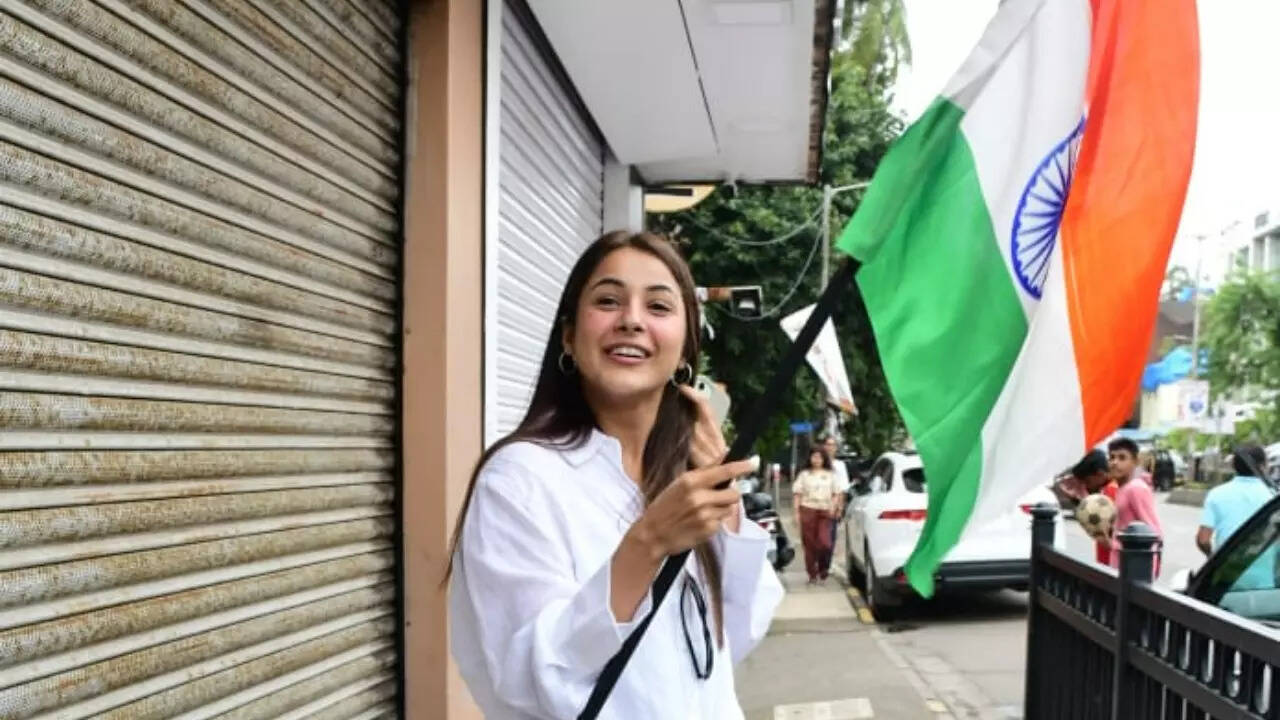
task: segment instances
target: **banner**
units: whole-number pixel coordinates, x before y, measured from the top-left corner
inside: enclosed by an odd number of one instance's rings
[[[1177,382],[1178,394],[1178,403],[1176,425],[1180,427],[1188,427],[1199,428],[1204,426],[1209,417],[1209,381],[1201,380],[1184,379]]]
[[[853,399],[849,380],[832,321],[828,319],[821,328],[816,340],[806,355],[806,359],[818,376],[825,388],[831,401],[845,413],[856,415],[857,409]],[[793,342],[815,307],[811,304],[782,319],[779,324]]]

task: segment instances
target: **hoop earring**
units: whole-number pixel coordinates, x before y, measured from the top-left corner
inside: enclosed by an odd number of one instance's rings
[[[571,375],[576,369],[576,364],[571,356],[566,351],[562,351],[558,358],[557,363],[558,368],[563,375]]]
[[[677,369],[675,373],[671,377],[670,381],[673,386],[677,386],[691,383],[694,378],[694,373],[690,364],[685,360]]]

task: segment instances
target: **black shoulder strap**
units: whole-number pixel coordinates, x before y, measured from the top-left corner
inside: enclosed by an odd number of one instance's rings
[[[747,415],[728,453],[726,462],[748,457],[756,439],[769,419],[783,392],[787,389],[826,320],[831,317],[844,290],[850,285],[858,266],[858,261],[849,259],[840,266],[781,363],[751,414]],[[687,550],[665,559],[651,589],[652,599],[651,609],[603,669],[578,720],[595,720],[621,674],[690,554]]]

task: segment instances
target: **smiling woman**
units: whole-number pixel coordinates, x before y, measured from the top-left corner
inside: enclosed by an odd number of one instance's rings
[[[647,615],[656,629],[638,649],[604,709],[604,717],[688,717],[741,718],[730,664],[716,659],[740,660],[763,636],[783,591],[765,562],[769,535],[753,523],[744,523],[738,490],[716,486],[753,469],[751,461],[723,464],[726,447],[710,405],[687,385],[696,374],[699,324],[693,279],[683,259],[663,237],[615,231],[596,240],[575,263],[560,300],[529,409],[515,431],[495,444],[479,461],[455,532],[451,587],[452,650],[465,681],[488,717],[574,717],[584,708],[602,668]],[[648,588],[665,556],[695,550],[683,570],[680,599],[654,607]]]

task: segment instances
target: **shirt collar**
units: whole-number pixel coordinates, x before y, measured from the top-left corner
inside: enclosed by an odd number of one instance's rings
[[[1233,477],[1233,481],[1243,481],[1261,483],[1262,479],[1258,477],[1254,476],[1245,476],[1237,475]]]
[[[580,444],[566,448],[562,453],[568,462],[575,467],[580,467],[600,453],[605,453],[621,468],[621,446],[617,439],[593,428]]]

